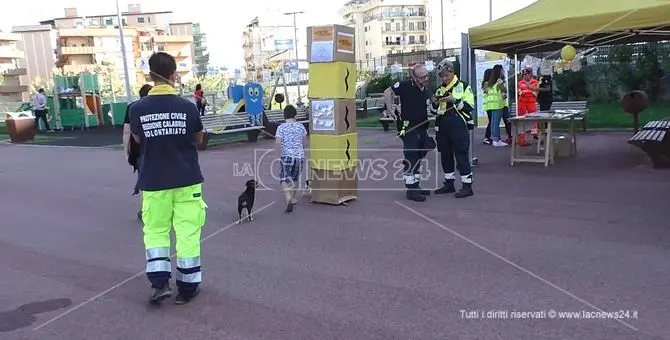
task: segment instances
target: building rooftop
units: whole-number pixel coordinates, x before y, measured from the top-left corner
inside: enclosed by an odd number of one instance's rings
[[[43,25],[30,25],[14,26],[12,27],[12,31],[16,33],[25,32],[51,31],[52,27],[51,25],[47,25],[41,24]]]
[[[75,16],[70,16],[60,17],[44,21],[40,21],[40,24],[45,25],[53,24],[54,21],[61,20],[74,19],[95,18],[112,17],[116,17],[117,13],[102,15],[97,15]],[[154,12],[121,12],[121,16],[130,16],[149,15],[168,14],[172,14],[174,11],[158,11]]]

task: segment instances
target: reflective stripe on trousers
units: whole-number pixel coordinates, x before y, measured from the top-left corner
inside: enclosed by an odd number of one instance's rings
[[[158,248],[152,248],[146,250],[146,258],[147,262],[146,271],[147,273],[162,272],[171,272],[170,255],[170,249],[166,247],[162,247]]]
[[[177,258],[177,274],[176,278],[178,282],[179,281],[186,283],[200,283],[202,280],[201,264],[200,257],[196,257],[194,258]]]

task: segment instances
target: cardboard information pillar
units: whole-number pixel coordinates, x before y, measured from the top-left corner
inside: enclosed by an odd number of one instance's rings
[[[335,204],[341,204],[357,198],[358,186],[357,170],[359,165],[358,156],[358,139],[356,127],[356,113],[355,96],[357,73],[355,62],[354,39],[354,28],[337,25],[307,27],[307,47],[309,64],[309,86],[308,95],[310,102],[311,117],[310,126],[310,155],[312,202]]]

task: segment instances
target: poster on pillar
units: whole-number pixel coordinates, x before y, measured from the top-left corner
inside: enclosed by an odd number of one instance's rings
[[[476,99],[477,121],[479,127],[486,127],[488,124],[488,118],[482,104],[483,92],[482,87],[482,83],[484,79],[484,74],[487,69],[491,69],[498,64],[502,65],[505,76],[505,86],[509,89],[510,82],[509,77],[510,63],[509,59],[504,59],[500,60],[476,61],[476,93],[477,101]],[[508,104],[514,102],[515,98],[508,98]],[[501,127],[504,126],[501,121]]]

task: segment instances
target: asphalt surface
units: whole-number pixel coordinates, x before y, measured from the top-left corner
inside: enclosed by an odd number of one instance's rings
[[[209,208],[202,251],[204,276],[203,294],[186,307],[167,303],[158,309],[148,307],[141,228],[135,217],[140,200],[130,196],[134,178],[120,151],[101,148],[71,148],[0,145],[0,216],[0,340],[155,339],[535,339],[641,340],[670,339],[670,228],[668,211],[669,171],[651,169],[643,153],[625,143],[628,133],[581,134],[577,158],[560,159],[549,169],[536,164],[508,166],[509,150],[476,145],[480,164],[475,170],[475,196],[464,200],[431,196],[426,203],[408,203],[393,176],[399,143],[392,133],[362,130],[360,147],[362,160],[369,165],[386,159],[387,179],[372,171],[360,183],[359,199],[344,207],[301,202],[291,216],[284,213],[277,181],[271,178],[270,159],[260,160],[259,177],[270,190],[259,191],[254,222],[230,226],[235,219],[235,200],[248,176],[239,175],[273,144],[269,141],[232,145],[201,153],[201,163],[206,178],[205,193]],[[518,315],[512,320],[512,311],[550,312],[628,311],[628,319],[607,318],[580,320]],[[428,188],[439,181],[433,152],[425,169],[432,172],[423,185]],[[486,311],[506,311],[509,318],[485,319]],[[465,311],[480,311],[479,317]]]

